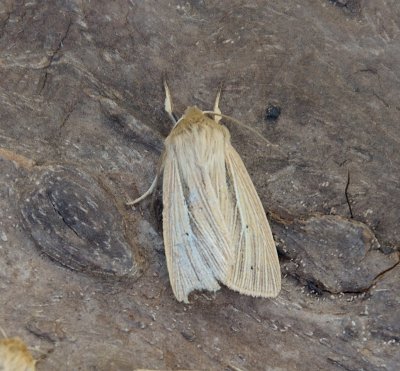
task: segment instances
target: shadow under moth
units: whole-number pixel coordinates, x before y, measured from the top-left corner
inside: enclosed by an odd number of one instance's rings
[[[213,111],[202,111],[195,106],[187,108],[183,116],[178,121],[173,112],[170,91],[165,81],[165,109],[174,125],[165,142],[165,147],[158,172],[148,191],[128,205],[132,205],[142,200],[153,192],[157,185],[158,180],[162,174],[163,214],[163,234],[168,271],[173,292],[178,301],[188,302],[188,295],[195,290],[217,291],[221,283],[240,293],[257,297],[274,297],[278,295],[281,285],[281,273],[276,249],[268,221],[261,202],[243,162],[231,143],[229,130],[219,123],[222,117],[230,118],[220,113],[219,104],[221,89],[217,94]]]

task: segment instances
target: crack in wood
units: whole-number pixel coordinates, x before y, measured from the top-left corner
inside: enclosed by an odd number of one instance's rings
[[[348,190],[350,185],[350,172],[348,169],[347,176],[347,181],[345,189],[345,196],[346,200],[349,210],[350,214],[350,218],[353,219],[354,217],[350,201],[349,194]]]
[[[48,76],[48,69],[51,68],[52,64],[53,63],[56,56],[62,48],[63,44],[67,37],[70,31],[70,29],[72,25],[72,20],[70,17],[68,23],[66,30],[60,40],[55,50],[51,53],[47,63],[46,64],[43,69],[45,71],[41,86],[40,86],[38,94],[40,95],[44,89],[47,82]]]
[[[8,13],[7,13],[6,17],[2,20],[2,24],[0,30],[0,39],[4,36],[5,30],[6,27],[9,22],[11,16],[11,12],[10,12]]]
[[[68,223],[63,214],[59,211],[57,207],[51,198],[49,193],[47,193],[47,196],[50,203],[55,212],[60,216],[64,224],[80,239],[82,239],[82,238],[72,226]]]

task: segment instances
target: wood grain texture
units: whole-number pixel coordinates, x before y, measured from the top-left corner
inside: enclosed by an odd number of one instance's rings
[[[0,0],[0,148],[0,235],[0,326],[9,334],[16,334],[46,357],[38,363],[37,369],[60,370],[60,364],[71,370],[191,369],[224,370],[399,370],[400,303],[399,224],[400,196],[399,114],[400,102],[400,2],[396,0],[294,0],[276,1],[254,0],[186,0],[156,1],[96,0],[20,1]],[[162,73],[167,72],[174,98],[174,110],[179,116],[189,104],[210,109],[220,80],[225,81],[221,110],[252,127],[259,136],[227,121],[233,144],[245,164],[270,221],[282,268],[282,290],[276,299],[253,298],[222,287],[217,294],[192,292],[190,305],[177,302],[170,287],[161,229],[157,228],[147,204],[116,213],[114,207],[143,193],[153,181],[165,138],[172,128],[163,108]],[[92,226],[101,224],[103,214],[118,225],[122,218],[129,227],[131,247],[143,253],[147,268],[137,281],[117,282],[67,269],[44,256],[25,224],[20,197],[30,185],[34,191],[46,186],[41,179],[42,168],[68,164],[80,171],[79,179],[69,170],[61,177],[70,190],[76,190],[85,174],[92,180],[82,187],[92,199],[90,184],[106,178],[109,192],[93,191],[102,201],[101,211],[91,216]],[[52,331],[52,324],[58,322],[66,336],[50,335],[54,342],[41,335]],[[280,115],[274,120],[264,120],[269,107],[280,107]],[[122,230],[116,227],[113,236],[124,241]],[[48,238],[47,251],[51,251],[53,238]],[[48,214],[47,225],[58,215]],[[266,146],[263,137],[278,147]],[[83,203],[82,192],[76,202]]]

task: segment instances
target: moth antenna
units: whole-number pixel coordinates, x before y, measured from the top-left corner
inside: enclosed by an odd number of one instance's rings
[[[4,329],[0,326],[0,331],[4,338],[7,338],[7,335]]]
[[[177,122],[177,118],[173,112],[173,107],[171,95],[170,90],[167,83],[166,79],[164,78],[163,82],[164,86],[165,94],[166,95],[165,100],[165,110],[174,124],[174,126],[175,126]]]
[[[131,206],[136,204],[138,203],[149,196],[150,195],[151,195],[156,187],[158,180],[158,174],[157,174],[148,190],[141,196],[138,198],[130,202],[126,203],[127,206]]]
[[[269,141],[263,136],[251,127],[242,123],[242,122],[228,115],[222,114],[221,112],[211,111],[203,111],[203,114],[207,114],[212,115],[219,116],[226,119],[231,121],[245,128],[250,131],[259,138],[266,142],[267,146],[278,147],[278,145],[274,144],[273,144]]]
[[[220,114],[215,116],[214,117],[215,122],[220,123],[218,122],[222,119],[221,112],[221,111],[219,107],[219,104],[222,92],[223,85],[220,83],[215,100],[213,110],[215,112]]]

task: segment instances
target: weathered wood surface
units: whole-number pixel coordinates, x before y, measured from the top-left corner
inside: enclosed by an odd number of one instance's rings
[[[400,4],[397,0],[179,1],[5,1],[0,2],[0,324],[9,337],[20,336],[36,351],[39,370],[131,370],[135,368],[242,370],[397,370],[400,362],[400,264],[400,178]],[[255,299],[224,289],[215,294],[193,293],[190,306],[177,303],[169,286],[161,234],[146,202],[131,211],[123,203],[140,195],[151,183],[170,123],[163,111],[162,73],[167,71],[178,114],[193,103],[210,110],[219,81],[226,82],[221,110],[251,126],[259,135],[228,122],[235,147],[244,159],[270,217],[282,264],[283,290],[275,300]]]

